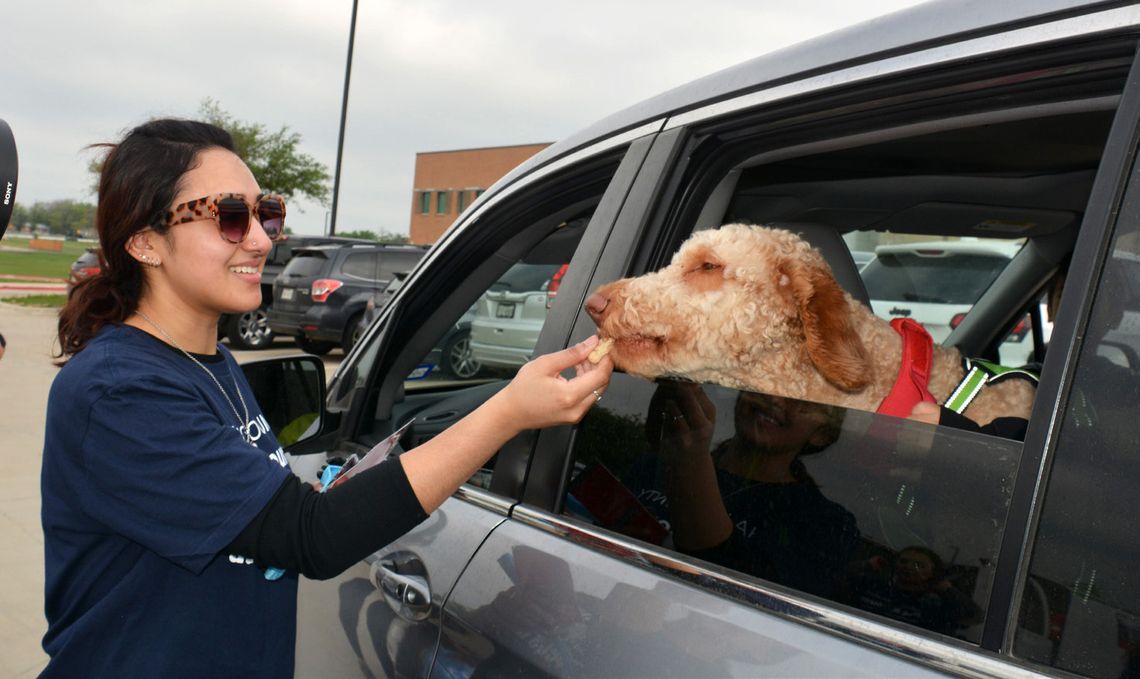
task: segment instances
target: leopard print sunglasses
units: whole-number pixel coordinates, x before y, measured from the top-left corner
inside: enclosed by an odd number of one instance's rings
[[[281,240],[285,234],[285,219],[286,211],[284,197],[274,194],[258,194],[252,207],[241,193],[223,193],[187,201],[175,206],[165,214],[165,226],[169,227],[205,219],[216,220],[221,237],[232,244],[241,243],[247,236],[251,226],[251,215],[255,215],[271,241]]]

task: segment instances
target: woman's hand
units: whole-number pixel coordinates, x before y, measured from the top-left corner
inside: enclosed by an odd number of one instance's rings
[[[939,405],[930,402],[920,401],[914,407],[908,418],[909,419],[935,425],[939,424],[941,412]]]
[[[586,358],[598,342],[597,336],[591,336],[582,342],[564,350],[537,357],[522,367],[508,386],[496,395],[498,410],[511,420],[512,427],[519,431],[578,422],[600,398],[608,384],[613,368],[612,360],[605,356],[595,365]],[[570,379],[563,377],[561,372],[574,368],[575,376]]]
[[[598,337],[592,337],[565,350],[538,357],[522,367],[510,383],[469,415],[423,444],[401,455],[399,459],[415,494],[425,512],[433,511],[510,439],[523,430],[578,422],[596,402],[608,384],[614,366],[608,356],[595,365],[586,360]],[[561,372],[574,367],[577,376],[571,379],[562,378]]]
[[[646,420],[647,436],[650,443],[663,453],[689,455],[709,452],[717,415],[715,406],[698,384],[682,382],[662,381],[651,398]]]
[[[650,401],[650,409],[647,415],[647,435],[652,446],[656,446],[661,456],[665,473],[665,492],[668,497],[675,546],[683,551],[703,550],[721,544],[732,535],[733,525],[721,496],[710,448],[716,420],[715,406],[699,384],[662,380]]]

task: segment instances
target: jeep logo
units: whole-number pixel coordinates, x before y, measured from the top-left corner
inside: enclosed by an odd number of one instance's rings
[[[909,317],[913,311],[907,308],[903,308],[895,307],[890,309],[888,313],[893,316]]]

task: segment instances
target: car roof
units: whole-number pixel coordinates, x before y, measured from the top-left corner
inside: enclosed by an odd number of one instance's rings
[[[987,0],[933,0],[762,55],[659,94],[611,115],[553,144],[521,164],[496,184],[503,185],[576,150],[651,122],[777,84],[908,53],[1047,21],[1090,12],[1117,4],[1109,0],[1008,0],[998,3]]]
[[[297,248],[297,252],[309,251],[322,252],[332,252],[344,250],[411,252],[422,253],[426,250],[425,246],[382,244],[369,241],[362,242],[340,243],[323,243],[305,246]]]

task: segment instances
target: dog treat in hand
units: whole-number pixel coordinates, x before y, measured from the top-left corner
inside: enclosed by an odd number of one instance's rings
[[[613,346],[614,342],[614,338],[607,338],[601,340],[591,352],[588,356],[588,360],[592,363],[596,364],[609,353]]]

